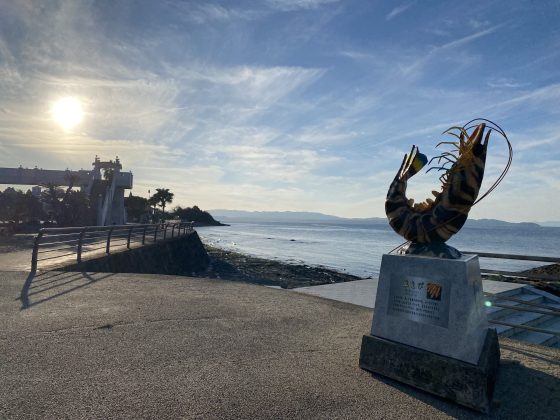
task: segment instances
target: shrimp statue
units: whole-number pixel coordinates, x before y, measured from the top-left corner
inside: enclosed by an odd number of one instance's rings
[[[487,129],[485,121],[471,127],[472,120],[463,127],[452,127],[444,132],[453,136],[459,141],[453,142],[441,142],[436,147],[445,144],[454,146],[454,152],[445,152],[431,159],[429,163],[436,160],[440,166],[430,168],[428,172],[432,170],[445,171],[441,177],[441,191],[432,191],[434,198],[428,198],[423,202],[414,204],[414,200],[406,198],[407,181],[421,170],[428,162],[427,157],[419,151],[418,147],[412,146],[411,152],[405,156],[400,168],[391,184],[386,198],[385,209],[389,223],[394,230],[410,242],[398,250],[402,254],[416,254],[448,258],[461,258],[461,252],[445,244],[448,239],[459,231],[466,221],[471,207],[476,204],[484,174],[488,143],[491,132],[496,130],[505,138],[510,148],[510,158],[507,166],[500,178],[481,199],[489,193],[505,175],[511,163],[511,146],[504,132],[494,124]]]

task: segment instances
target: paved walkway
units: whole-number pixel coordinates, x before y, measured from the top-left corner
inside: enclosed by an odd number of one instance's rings
[[[173,276],[94,273],[49,272],[31,278],[26,272],[0,272],[0,418],[319,418],[376,418],[391,419],[488,418],[425,393],[358,369],[361,336],[370,330],[372,311],[366,308],[307,295],[248,284]],[[502,364],[495,394],[496,406],[489,418],[555,418],[560,410],[560,351],[501,339]]]
[[[0,271],[22,271],[29,270],[31,265],[31,260],[32,250],[21,250],[23,251],[7,252],[0,252]]]
[[[354,304],[369,308],[374,308],[375,301],[378,283],[378,279],[368,279],[349,282],[307,287],[295,288],[290,290],[302,293],[322,297],[328,299]],[[484,292],[495,294],[507,291],[523,288],[525,285],[503,282],[483,280],[483,288]]]

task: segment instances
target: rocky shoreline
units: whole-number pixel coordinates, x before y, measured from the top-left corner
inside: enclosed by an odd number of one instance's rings
[[[521,275],[530,277],[528,279],[503,275],[482,275],[483,279],[499,281],[522,284],[528,284],[536,288],[560,297],[560,264],[551,264],[527,270],[518,273]],[[547,278],[546,280],[541,278],[532,278],[529,276],[541,276]]]
[[[313,266],[302,264],[292,264],[250,256],[213,247],[205,244],[206,249],[211,261],[209,267],[203,272],[198,274],[198,276],[253,283],[270,286],[277,286],[289,289],[293,288],[352,281],[361,279],[360,277],[335,271],[322,266]]]
[[[362,278],[320,266],[315,267],[303,264],[291,264],[283,262],[250,256],[214,247],[204,244],[211,260],[210,265],[206,271],[197,275],[235,281],[241,281],[264,285],[277,286],[284,288],[292,288],[361,280]],[[560,273],[560,264],[553,264],[518,273],[525,275],[545,275],[558,277]],[[560,281],[553,281],[533,280],[530,285],[548,292],[560,296]],[[526,279],[519,280],[515,277],[490,275],[483,275],[484,279],[516,283],[527,283]]]

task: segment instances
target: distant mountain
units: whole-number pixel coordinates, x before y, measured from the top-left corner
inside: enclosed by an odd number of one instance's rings
[[[273,211],[245,211],[235,210],[215,209],[210,211],[214,216],[216,218],[223,221],[227,221],[268,222],[334,222],[348,220],[340,217],[314,212]]]
[[[272,211],[248,211],[219,209],[209,210],[215,218],[224,222],[268,222],[291,223],[362,223],[387,223],[386,217],[358,218],[346,218],[315,212]],[[540,224],[527,222],[515,223],[493,219],[468,219],[465,226],[475,228],[517,228],[521,227],[530,228],[541,228]],[[551,224],[546,226],[555,226]],[[559,221],[557,226],[560,226]]]
[[[530,222],[520,222],[516,223],[512,222],[508,222],[495,219],[468,219],[465,224],[465,227],[480,228],[508,228],[515,227],[538,228],[542,227],[539,224]]]

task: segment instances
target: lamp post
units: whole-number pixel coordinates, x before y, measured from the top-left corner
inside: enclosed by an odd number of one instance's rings
[[[154,218],[154,213],[150,202],[151,196],[151,190],[148,190],[148,203],[150,211],[150,217],[152,223]]]

